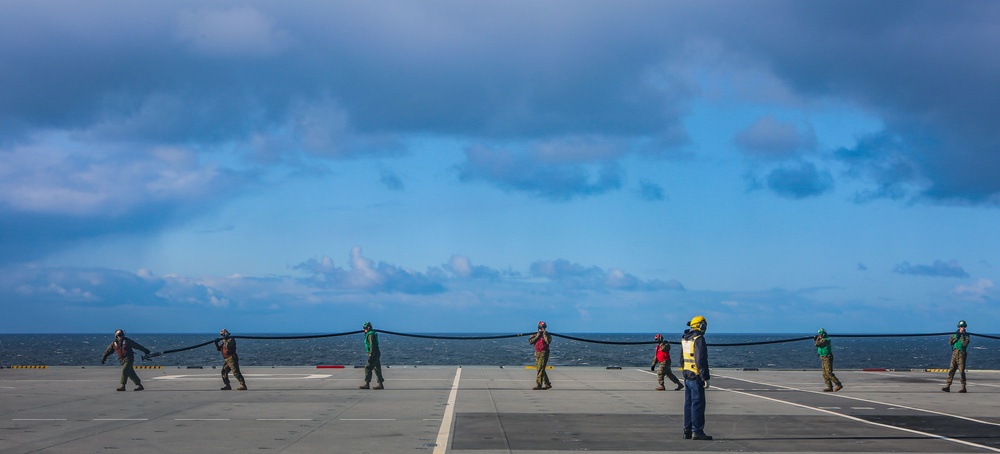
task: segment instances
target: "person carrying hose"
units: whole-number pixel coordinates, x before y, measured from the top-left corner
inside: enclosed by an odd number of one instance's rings
[[[957,392],[962,393],[967,393],[966,382],[966,367],[967,351],[970,340],[970,335],[966,332],[967,324],[965,320],[960,320],[958,324],[958,328],[956,332],[950,336],[949,342],[952,348],[952,354],[946,386],[941,389],[945,392],[950,392],[950,388],[956,371],[960,372],[961,389]]]
[[[236,390],[248,390],[244,378],[240,371],[239,360],[236,350],[236,340],[231,336],[227,329],[222,329],[220,332],[221,339],[215,340],[215,348],[221,353],[224,360],[224,365],[221,372],[222,378],[224,385],[220,390],[232,390],[229,378],[230,371],[234,373],[235,378],[239,381],[240,385]]]
[[[657,343],[655,351],[655,355],[651,367],[651,371],[657,371],[658,384],[657,391],[665,391],[665,384],[664,377],[668,377],[676,386],[675,391],[682,390],[684,386],[672,372],[671,367],[670,346],[669,342],[665,341],[661,334],[655,334],[654,339]],[[655,369],[659,364],[659,370]]]
[[[817,349],[817,353],[821,360],[824,381],[826,385],[822,392],[836,392],[843,388],[842,384],[833,372],[833,363],[834,357],[832,351],[832,346],[830,338],[825,329],[820,328],[814,339],[814,343]]]
[[[384,389],[380,358],[380,350],[377,333],[373,328],[371,322],[365,322],[363,325],[365,346],[367,354],[367,361],[365,367],[365,373],[364,384],[359,387],[361,389],[372,389],[370,383],[374,371],[377,382],[373,389],[378,390]]]
[[[115,339],[109,346],[104,353],[101,360],[102,365],[106,362],[107,357],[113,352],[117,354],[119,361],[122,366],[122,371],[120,379],[120,387],[115,390],[119,391],[125,391],[127,382],[130,378],[135,385],[134,391],[142,391],[144,388],[140,380],[133,367],[134,361],[134,350],[139,350],[149,355],[150,351],[126,336],[124,330],[118,329],[115,333]]]
[[[552,341],[552,336],[547,331],[547,325],[544,321],[540,321],[537,326],[538,331],[529,338],[528,343],[534,345],[535,351],[534,355],[536,364],[536,386],[531,389],[535,390],[546,390],[552,388],[552,386],[546,371],[550,350],[550,345]]]

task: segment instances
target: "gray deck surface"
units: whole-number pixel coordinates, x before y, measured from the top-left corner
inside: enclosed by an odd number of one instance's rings
[[[872,372],[837,370],[846,387],[838,393],[823,393],[820,371],[748,371],[716,369],[708,392],[707,431],[715,441],[682,440],[682,392],[653,390],[656,378],[648,370],[558,367],[550,371],[553,390],[532,391],[534,372],[523,367],[391,367],[385,370],[387,390],[358,390],[363,371],[356,369],[319,369],[311,367],[243,368],[250,391],[220,391],[219,369],[166,368],[138,370],[146,391],[117,392],[118,367],[0,369],[0,453],[226,452],[245,453],[388,453],[629,452],[1000,452],[1000,371],[970,371],[969,394],[941,392],[945,374],[934,372]]]

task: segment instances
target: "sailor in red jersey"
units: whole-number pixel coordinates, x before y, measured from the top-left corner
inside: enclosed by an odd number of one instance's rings
[[[547,324],[543,321],[538,322],[538,331],[530,337],[528,342],[534,345],[535,349],[535,358],[537,374],[536,375],[536,386],[532,389],[537,390],[550,389],[552,386],[546,371],[552,337],[547,331]]]
[[[676,386],[675,391],[683,389],[683,384],[681,384],[676,376],[671,371],[670,343],[665,340],[661,334],[655,334],[654,339],[657,343],[654,360],[651,366],[651,371],[657,371],[658,386],[657,391],[665,391],[664,377],[668,377]],[[659,364],[659,370],[655,369]]]

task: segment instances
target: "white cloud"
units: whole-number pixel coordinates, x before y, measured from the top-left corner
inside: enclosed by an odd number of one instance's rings
[[[972,284],[959,284],[952,289],[952,293],[961,298],[970,301],[982,302],[993,301],[995,294],[995,284],[989,279],[982,278]]]

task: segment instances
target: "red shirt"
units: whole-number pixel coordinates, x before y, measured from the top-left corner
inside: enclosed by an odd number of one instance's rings
[[[665,344],[657,344],[656,349],[656,357],[657,361],[662,362],[666,362],[670,360],[670,356],[669,351],[664,351],[661,347]]]
[[[549,349],[549,344],[545,340],[545,334],[539,336],[535,343],[535,352],[548,351]]]

